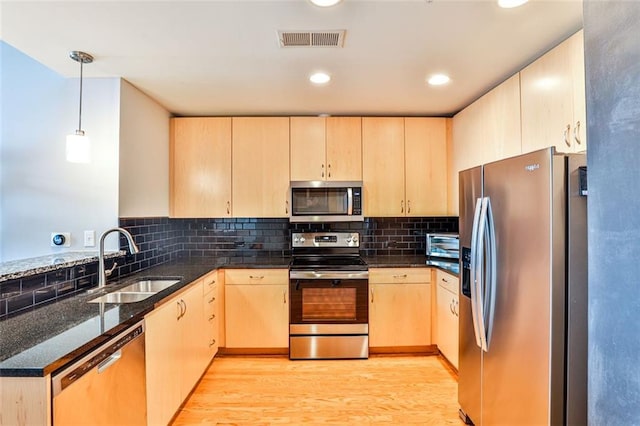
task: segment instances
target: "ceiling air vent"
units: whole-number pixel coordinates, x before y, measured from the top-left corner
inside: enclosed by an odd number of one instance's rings
[[[286,31],[278,30],[278,39],[280,47],[343,47],[345,30],[315,31]]]

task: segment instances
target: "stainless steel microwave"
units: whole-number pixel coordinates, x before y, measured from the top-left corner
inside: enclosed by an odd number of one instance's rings
[[[292,181],[290,185],[290,222],[334,222],[363,221],[362,181]]]
[[[459,260],[459,238],[458,234],[448,233],[440,233],[438,234],[426,234],[426,255],[430,258],[446,258],[454,260]]]

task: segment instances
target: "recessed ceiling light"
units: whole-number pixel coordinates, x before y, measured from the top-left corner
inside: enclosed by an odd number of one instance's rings
[[[443,85],[449,82],[450,78],[446,75],[442,74],[435,74],[428,78],[428,84],[433,85]]]
[[[328,7],[333,6],[339,3],[342,0],[310,0],[313,4],[322,7]]]
[[[518,7],[528,2],[528,0],[498,0],[498,5],[503,8],[513,8]]]
[[[327,73],[321,72],[317,72],[313,74],[309,77],[310,81],[315,84],[324,84],[328,83],[331,79],[331,78]]]

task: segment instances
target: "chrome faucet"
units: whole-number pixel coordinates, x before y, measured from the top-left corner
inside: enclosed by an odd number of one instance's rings
[[[107,235],[113,232],[120,232],[126,237],[131,254],[135,254],[139,252],[139,250],[133,239],[133,236],[125,228],[117,227],[106,231],[101,235],[99,243],[99,263],[98,268],[99,278],[98,289],[102,289],[106,284],[108,275],[109,277],[117,265],[116,261],[110,270],[106,271],[104,263],[104,240]]]

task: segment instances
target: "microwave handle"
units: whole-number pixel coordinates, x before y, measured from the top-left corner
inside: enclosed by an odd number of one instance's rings
[[[353,213],[353,192],[352,188],[347,188],[347,215],[352,215]]]

